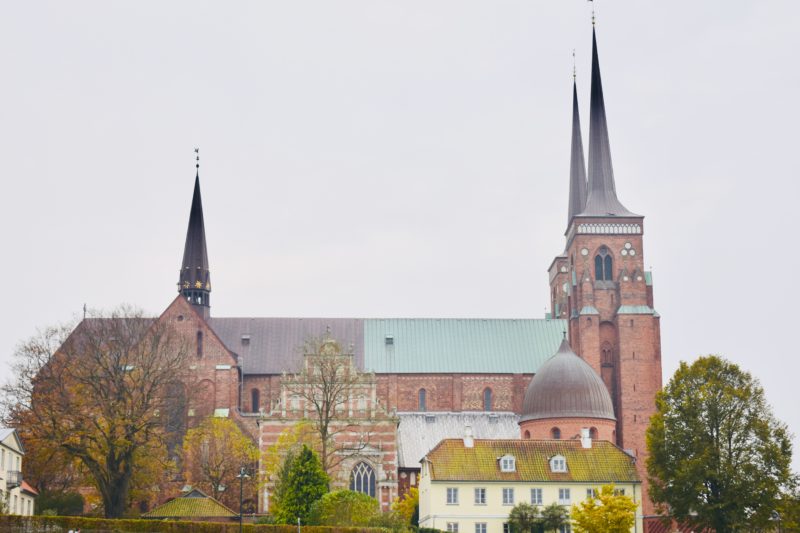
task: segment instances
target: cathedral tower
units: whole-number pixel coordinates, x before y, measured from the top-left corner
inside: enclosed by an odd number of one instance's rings
[[[611,395],[616,421],[615,443],[636,456],[638,468],[646,486],[644,463],[646,444],[645,433],[651,416],[655,411],[655,394],[661,387],[661,359],[659,315],[653,309],[652,275],[644,269],[643,217],[628,210],[618,199],[615,187],[595,32],[593,28],[588,183],[584,183],[583,156],[577,107],[577,96],[573,96],[573,125],[569,212],[565,251],[555,259],[550,268],[552,316],[569,320],[569,342],[574,349],[601,377]],[[651,506],[645,501],[645,513],[653,512]]]
[[[211,289],[209,265],[207,252],[199,178],[199,163],[198,165],[187,232],[182,266],[179,275],[178,290],[193,306],[204,319],[210,318],[210,293]]]

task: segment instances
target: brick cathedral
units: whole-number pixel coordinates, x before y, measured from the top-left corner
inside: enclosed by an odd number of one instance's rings
[[[177,297],[159,319],[172,321],[196,350],[195,371],[203,400],[200,408],[190,410],[186,417],[227,416],[234,418],[265,450],[281,432],[306,415],[308,407],[287,391],[284,380],[304,366],[303,345],[308,338],[328,339],[330,349],[348,356],[357,369],[371,376],[346,408],[350,422],[369,428],[369,441],[340,463],[333,486],[356,488],[375,496],[386,507],[397,495],[416,484],[420,458],[443,438],[462,437],[466,428],[480,438],[574,439],[582,428],[591,428],[592,437],[611,441],[635,457],[646,493],[645,433],[661,383],[660,320],[653,307],[652,276],[644,268],[644,217],[628,210],[617,197],[614,178],[596,40],[593,29],[588,171],[585,162],[578,108],[577,86],[573,84],[572,142],[566,244],[550,265],[551,312],[543,319],[307,318],[218,317],[211,314],[211,284],[198,172],[196,177]],[[269,489],[259,496],[258,508],[264,511],[269,505]],[[645,500],[644,515],[653,514],[653,507]]]

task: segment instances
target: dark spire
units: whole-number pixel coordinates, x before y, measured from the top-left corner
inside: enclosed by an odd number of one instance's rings
[[[179,292],[188,299],[206,319],[209,315],[211,284],[205,235],[203,214],[199,180],[199,163],[196,164],[197,171],[188,227],[187,231],[183,261],[179,277]]]
[[[568,224],[572,222],[573,217],[581,213],[586,206],[587,194],[587,187],[584,155],[582,141],[578,104],[576,83],[574,80],[573,87],[573,114],[570,170],[570,182],[568,216]]]
[[[588,193],[585,208],[581,214],[585,216],[639,216],[630,212],[619,201],[616,194],[603,94],[595,31],[593,27],[592,68],[590,114],[588,184]]]

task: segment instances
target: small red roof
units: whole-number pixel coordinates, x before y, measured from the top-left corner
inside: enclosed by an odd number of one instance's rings
[[[21,484],[21,491],[26,492],[35,496],[38,496],[38,491],[31,486],[25,481],[23,480]]]

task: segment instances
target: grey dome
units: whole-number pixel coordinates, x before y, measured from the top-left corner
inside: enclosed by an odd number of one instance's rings
[[[616,420],[611,398],[603,381],[590,365],[572,351],[565,338],[556,354],[546,361],[539,369],[528,386],[524,399],[521,421],[554,418],[595,418]]]

